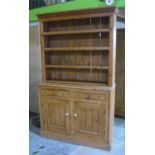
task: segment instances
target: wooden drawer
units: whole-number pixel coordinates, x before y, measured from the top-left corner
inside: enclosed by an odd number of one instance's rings
[[[107,96],[107,93],[99,93],[99,94],[91,92],[92,93],[88,92],[74,92],[73,95],[73,100],[74,98],[77,99],[92,100],[97,100],[95,101],[100,100],[106,100]]]
[[[40,91],[41,95],[46,96],[59,97],[64,97],[62,98],[66,97],[64,98],[68,97],[66,98],[70,97],[70,93],[67,91],[63,90],[49,89],[41,89]]]

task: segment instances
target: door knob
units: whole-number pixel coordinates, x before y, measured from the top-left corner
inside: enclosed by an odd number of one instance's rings
[[[74,117],[77,117],[77,114],[75,112]]]
[[[70,116],[69,115],[68,111],[67,113],[65,113],[66,116]]]

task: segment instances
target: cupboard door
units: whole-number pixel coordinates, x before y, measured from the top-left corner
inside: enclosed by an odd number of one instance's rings
[[[52,132],[65,134],[69,134],[70,126],[69,120],[70,112],[69,105],[69,101],[64,99],[45,98],[44,99],[44,103],[43,103],[45,106],[45,114],[44,112],[46,130]]]
[[[80,136],[81,139],[86,137],[90,138],[104,138],[105,130],[106,108],[106,104],[105,104],[102,102],[97,102],[93,103],[89,102],[75,101],[74,104],[74,112],[73,117],[74,115],[75,129],[75,134],[79,136]]]

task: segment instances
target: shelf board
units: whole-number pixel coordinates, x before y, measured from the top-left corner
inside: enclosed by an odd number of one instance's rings
[[[48,85],[49,83],[56,84],[56,86],[59,82],[60,86],[62,84],[66,84],[67,87],[69,83],[70,85],[70,86],[74,87],[78,88],[77,87],[81,88],[82,87],[93,86],[88,88],[92,89],[90,88],[94,87],[94,89],[97,88],[101,87],[100,88],[100,89],[109,90],[113,89],[111,87],[107,87],[107,82],[98,82],[98,83],[90,81],[85,82],[81,82],[77,80],[73,82],[73,81],[62,80],[58,80],[50,79],[52,80],[47,80],[48,83],[49,81]]]
[[[43,48],[44,51],[89,51],[100,50],[98,51],[103,50],[109,50],[109,47],[69,47],[71,48],[65,47],[61,47],[63,48]]]
[[[64,65],[45,65],[46,68],[55,68],[68,69],[99,69],[100,71],[100,69],[104,70],[108,70],[110,68],[107,66],[78,66]]]
[[[43,36],[52,35],[61,35],[76,34],[91,33],[101,33],[108,32],[111,30],[107,28],[108,29],[94,29],[80,30],[72,30],[68,31],[70,30],[63,31],[59,31],[47,32],[43,32],[42,34]]]
[[[62,83],[63,85],[66,84],[67,88],[69,84],[71,87],[75,87],[77,90],[77,86],[78,88],[87,87],[89,88],[87,89],[91,89],[93,86],[93,88],[98,90],[99,87],[101,90],[109,90],[113,89],[111,87],[107,87],[108,83],[107,85],[107,82],[104,82],[100,81],[96,82],[92,80],[93,81],[88,81],[82,82],[78,80],[64,80],[56,79],[52,79],[50,80],[46,80],[47,83],[45,84],[49,83],[48,84],[52,83],[52,85],[55,84],[57,85],[59,82],[60,86]],[[90,86],[92,87],[89,87]]]

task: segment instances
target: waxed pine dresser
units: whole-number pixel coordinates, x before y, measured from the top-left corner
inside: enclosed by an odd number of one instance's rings
[[[115,68],[116,32],[116,16],[117,12],[114,7],[109,7],[105,8],[101,8],[87,9],[55,13],[43,14],[38,15],[40,23],[40,42],[42,62],[42,81],[39,86],[39,99],[41,127],[41,134],[47,137],[62,140],[68,142],[106,149],[111,149],[113,127],[115,92]]]

